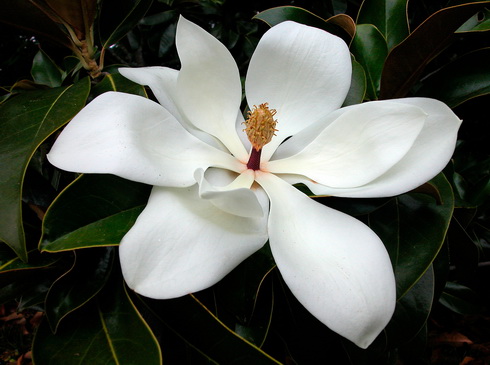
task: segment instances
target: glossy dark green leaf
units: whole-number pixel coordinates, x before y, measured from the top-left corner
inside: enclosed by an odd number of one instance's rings
[[[370,100],[376,100],[379,91],[381,75],[383,67],[388,51],[386,41],[381,33],[375,26],[368,24],[357,25],[356,34],[351,44],[351,51],[357,61],[363,67],[366,74],[366,97]]]
[[[45,310],[47,319],[53,332],[55,332],[61,320],[69,314],[84,305],[98,293],[106,283],[112,268],[115,252],[113,247],[99,249],[81,250],[75,253],[75,258],[74,263],[70,270],[53,283],[47,294],[45,301]]]
[[[68,121],[84,106],[88,95],[90,84],[88,77],[74,85],[66,87],[28,92],[13,97],[0,106],[0,158],[2,165],[0,172],[0,239],[7,243],[23,260],[27,258],[24,233],[22,225],[21,199],[22,185],[26,168],[32,155],[38,146],[50,135]]]
[[[443,50],[452,40],[455,32],[464,22],[478,11],[490,3],[489,1],[484,1],[454,6],[442,9],[433,14],[419,26],[401,43],[391,50],[386,60],[382,75],[380,91],[380,99],[384,99],[404,97],[421,75],[427,64]]]
[[[470,99],[490,93],[490,48],[484,48],[467,54],[463,56],[434,73],[424,80],[421,87],[417,92],[417,96],[425,96],[437,99],[442,101],[452,108]]]
[[[136,219],[146,204],[151,187],[143,184],[137,183],[110,175],[83,175],[75,181],[60,194],[47,211],[43,223],[43,233],[40,245],[41,251],[62,251],[88,247],[117,245],[126,232],[130,229]]]
[[[43,320],[37,331],[33,342],[32,353],[33,360],[35,364],[58,365],[112,364],[127,365],[160,365],[162,361],[161,353],[156,339],[126,293],[121,279],[109,287],[95,300],[61,322],[57,332],[53,334],[47,321]]]
[[[486,8],[480,11],[472,17],[459,28],[458,27],[457,33],[473,32],[477,32],[486,31],[490,30],[490,8]]]
[[[353,105],[355,104],[359,104],[365,99],[367,85],[366,74],[363,67],[352,57],[352,70],[351,83],[349,91],[344,101],[343,106]]]
[[[102,80],[93,88],[93,93],[94,97],[99,95],[105,92],[112,91],[118,91],[147,97],[147,95],[144,87],[129,80],[118,73],[112,73],[110,74],[106,74]],[[105,70],[108,71],[107,67]]]
[[[33,79],[36,83],[46,85],[52,87],[60,87],[64,77],[65,76],[63,72],[43,50],[39,50],[37,54],[34,57],[31,72]]]
[[[272,27],[282,22],[289,20],[304,24],[325,30],[342,38],[348,43],[351,37],[353,23],[347,22],[343,19],[334,19],[330,22],[302,8],[291,6],[281,6],[266,10],[254,16],[254,19],[258,19],[265,22],[267,24]]]
[[[32,275],[39,275],[40,272],[51,269],[59,259],[59,256],[51,255],[42,255],[36,250],[31,251],[28,253],[29,261],[27,262],[23,261],[17,256],[4,244],[0,244],[0,287],[4,286],[17,279],[22,279]]]
[[[133,29],[144,16],[152,3],[152,0],[105,0],[102,5],[99,24],[100,30],[100,36],[102,40],[103,48],[107,48],[115,43]]]
[[[281,364],[255,345],[244,339],[218,319],[213,312],[193,295],[188,295],[181,298],[161,301],[145,300],[144,305],[148,305],[155,316],[191,346],[212,361],[221,364],[250,365],[248,364],[260,365]]]
[[[434,296],[434,273],[431,265],[423,275],[403,297],[397,301],[395,312],[391,320],[385,330],[389,345],[393,348],[414,338],[425,325],[431,310]]]
[[[469,315],[478,313],[481,307],[478,301],[478,296],[476,292],[465,286],[454,282],[447,282],[445,287],[438,301],[447,308],[457,313],[464,315]]]
[[[405,194],[393,199],[376,211],[370,214],[370,226],[380,237],[388,250],[394,269],[397,286],[397,299],[402,298],[427,270],[437,255],[443,244],[452,215],[454,206],[454,200],[451,187],[443,174],[440,174],[430,182],[438,188],[442,201],[440,205],[430,194],[414,193]]]
[[[372,24],[384,35],[389,49],[391,49],[405,39],[409,33],[409,28],[407,14],[407,6],[408,0],[364,0],[361,6],[356,23],[358,24]]]

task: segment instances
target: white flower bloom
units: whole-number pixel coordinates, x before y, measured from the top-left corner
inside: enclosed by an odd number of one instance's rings
[[[460,120],[443,104],[435,100],[418,98],[371,102],[339,109],[348,91],[351,78],[350,52],[342,40],[324,31],[292,22],[284,22],[272,28],[262,37],[250,62],[245,85],[248,104],[253,112],[247,129],[258,149],[252,148],[245,132],[240,107],[242,92],[238,69],[231,55],[224,46],[198,26],[182,18],[177,26],[176,43],[182,65],[181,71],[160,67],[119,70],[125,77],[151,88],[159,104],[138,96],[115,92],[105,93],[91,102],[64,129],[48,156],[51,163],[64,170],[88,173],[110,173],[132,180],[154,185],[147,207],[121,242],[120,255],[124,277],[130,287],[142,295],[160,299],[179,297],[214,285],[247,257],[262,247],[268,240],[279,271],[294,295],[313,315],[334,331],[365,349],[390,321],[396,302],[395,280],[389,257],[380,239],[360,221],[315,202],[290,184],[304,183],[316,194],[347,197],[384,197],[404,193],[424,183],[442,170],[453,153]]]

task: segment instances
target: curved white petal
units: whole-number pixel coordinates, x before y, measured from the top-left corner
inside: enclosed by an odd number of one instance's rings
[[[203,169],[198,169],[195,174],[195,178],[199,185],[199,196],[203,199],[208,199],[212,204],[228,213],[244,217],[260,217],[264,216],[264,211],[254,191],[250,189],[254,181],[255,176],[253,170],[246,170],[239,175],[232,181],[224,186],[217,186],[213,185],[207,180]],[[219,172],[220,169],[208,169],[207,172]]]
[[[182,111],[196,127],[218,138],[229,150],[235,156],[240,159],[244,159],[247,153],[235,130],[235,123],[240,107],[242,91],[238,68],[229,51],[218,40],[198,26],[180,17],[177,27],[176,38],[176,45],[182,66],[177,79],[177,92],[179,105],[185,106]]]
[[[393,271],[389,257],[383,244],[373,231],[356,219],[315,202],[278,177],[271,174],[257,172],[257,179],[272,200],[269,219],[269,237],[271,249],[277,265],[286,283],[296,297],[311,313],[332,330],[345,337],[363,348],[369,346],[388,323],[393,313],[396,301],[396,289]]]
[[[138,218],[135,224],[122,240],[119,250],[123,275],[130,288],[145,296],[157,299],[165,299],[174,298],[212,286],[250,255],[262,247],[267,240],[267,216],[260,218],[245,218],[223,212],[208,201],[198,198],[197,185],[189,188],[170,188],[154,187],[147,206]]]
[[[96,98],[81,111],[65,128],[56,141],[48,156],[49,162],[63,170],[86,173],[111,173],[127,179],[153,185],[172,186],[188,186],[195,184],[194,171],[198,168],[206,168],[210,166],[223,167],[238,171],[242,165],[230,155],[208,145],[187,132],[170,113],[158,104],[140,96],[114,92],[107,92]]]
[[[245,84],[248,106],[269,102],[269,107],[277,110],[278,131],[270,143],[264,147],[262,154],[262,161],[267,161],[279,144],[285,139],[311,124],[316,122],[342,105],[349,89],[351,78],[351,64],[350,53],[344,41],[337,37],[322,30],[286,20],[268,30],[261,39],[251,59]]]
[[[401,160],[410,149],[423,127],[427,114],[418,107],[399,103],[371,102],[357,105],[350,107],[328,126],[302,150],[296,154],[287,158],[271,161],[266,165],[266,169],[274,173],[288,173],[303,175],[321,184],[331,187],[347,188],[360,186],[366,184],[380,176]],[[297,142],[293,137],[284,144],[293,144]]]
[[[221,142],[214,137],[197,128],[191,123],[188,120],[181,110],[186,108],[185,104],[182,106],[178,105],[177,90],[177,79],[179,71],[164,67],[157,67],[127,68],[118,68],[121,75],[136,83],[149,86],[159,103],[166,109],[182,124],[185,129],[198,138],[214,147],[225,151],[226,149]]]
[[[287,179],[292,183],[305,183],[315,194],[345,197],[386,197],[398,195],[414,189],[431,179],[444,169],[453,154],[461,121],[445,104],[435,99],[423,98],[404,98],[406,99],[387,100],[382,103],[404,104],[419,107],[428,115],[423,128],[410,150],[400,161],[384,174],[375,180],[363,186],[349,189],[332,188],[313,182],[309,179],[299,176],[291,176]]]

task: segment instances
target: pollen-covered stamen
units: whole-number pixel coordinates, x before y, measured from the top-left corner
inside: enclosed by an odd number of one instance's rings
[[[246,126],[245,131],[251,144],[256,150],[260,150],[265,144],[269,143],[277,130],[275,127],[277,122],[274,118],[276,111],[275,109],[269,109],[268,103],[263,103],[258,107],[254,105],[253,110],[248,112],[248,118],[244,123]]]
[[[263,103],[258,107],[254,105],[253,110],[249,111],[247,120],[243,123],[246,125],[245,131],[252,145],[252,149],[247,166],[249,169],[258,170],[260,169],[260,159],[262,147],[270,142],[276,131],[275,127],[277,122],[274,118],[276,111],[275,109],[269,109],[268,103]]]

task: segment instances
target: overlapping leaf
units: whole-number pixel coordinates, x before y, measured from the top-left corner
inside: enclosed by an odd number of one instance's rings
[[[69,317],[62,322],[55,335],[51,330],[47,321],[43,320],[37,331],[33,344],[32,353],[33,359],[36,364],[62,365],[105,364],[133,365],[137,364],[158,365],[162,363],[162,358],[159,346],[153,334],[133,304],[127,293],[121,280],[114,280],[111,286],[106,286],[103,295],[78,311],[76,316]]]
[[[427,19],[418,27],[401,43],[394,48],[389,54],[383,69],[380,91],[380,99],[396,98],[405,96],[413,85],[419,78],[428,63],[442,51],[450,42],[453,38],[454,32],[473,15],[479,10],[488,5],[490,1],[483,1],[449,7],[438,11],[432,15]]]
[[[0,239],[7,243],[23,260],[27,259],[22,221],[21,199],[24,174],[31,157],[38,146],[50,135],[68,121],[84,106],[88,95],[90,83],[87,78],[74,85],[47,90],[27,92],[12,98],[0,106],[0,158],[2,165],[0,172],[0,221]]]
[[[359,11],[357,20],[356,21],[357,24],[372,24],[384,35],[389,49],[391,49],[405,39],[409,33],[409,29],[407,11],[408,0],[364,0]]]

